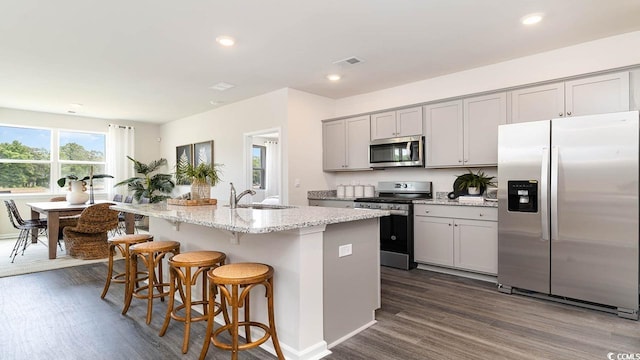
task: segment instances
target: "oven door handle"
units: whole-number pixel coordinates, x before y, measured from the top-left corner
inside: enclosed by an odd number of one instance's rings
[[[409,216],[409,212],[405,210],[386,210],[389,211],[391,215],[396,215],[408,217]]]

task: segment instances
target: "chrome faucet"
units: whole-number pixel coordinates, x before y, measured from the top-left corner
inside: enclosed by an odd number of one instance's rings
[[[230,191],[230,201],[229,201],[231,210],[232,209],[236,209],[237,205],[241,198],[248,194],[255,195],[256,193],[253,189],[248,189],[242,192],[238,195],[236,197],[236,191],[233,185],[233,183],[230,183],[231,188]]]

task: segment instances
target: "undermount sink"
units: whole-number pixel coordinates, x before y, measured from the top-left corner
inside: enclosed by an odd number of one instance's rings
[[[263,210],[274,210],[283,209],[294,208],[294,206],[279,205],[269,204],[261,204],[257,203],[259,204],[238,204],[236,208],[256,209]]]

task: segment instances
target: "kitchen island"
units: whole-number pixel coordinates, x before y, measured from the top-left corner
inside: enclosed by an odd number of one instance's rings
[[[318,359],[330,353],[329,348],[375,323],[375,309],[380,307],[379,234],[379,217],[390,215],[387,211],[309,207],[230,208],[226,206],[207,205],[203,206],[184,206],[160,204],[119,204],[111,207],[115,210],[149,216],[149,230],[156,240],[173,240],[181,242],[181,252],[197,250],[214,250],[226,253],[228,263],[249,261],[266,263],[274,267],[274,293],[276,325],[281,346],[286,359]],[[266,303],[263,293],[258,289],[251,294],[251,317],[258,321],[266,321]],[[273,352],[271,340],[262,345],[268,351]]]

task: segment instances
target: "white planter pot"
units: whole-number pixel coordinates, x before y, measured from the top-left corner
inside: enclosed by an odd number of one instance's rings
[[[471,195],[480,195],[480,188],[476,187],[469,187],[468,190],[468,194]]]
[[[86,203],[89,198],[89,194],[84,191],[84,185],[82,181],[70,181],[71,191],[66,194],[66,200],[71,204],[82,204]]]

